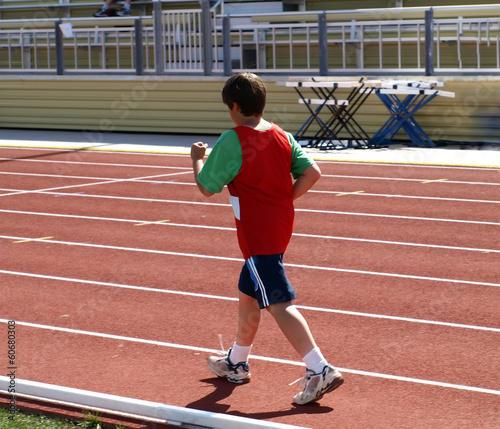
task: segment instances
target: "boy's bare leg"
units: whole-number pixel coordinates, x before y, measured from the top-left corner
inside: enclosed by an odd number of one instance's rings
[[[279,304],[273,304],[267,308],[288,340],[300,355],[306,366],[305,384],[303,391],[299,392],[293,399],[296,404],[303,405],[320,400],[324,394],[331,392],[340,386],[343,382],[342,374],[334,367],[328,363],[321,353],[315,342],[305,319],[294,305],[290,302],[286,302]]]
[[[279,327],[285,336],[302,358],[315,348],[316,344],[306,321],[296,307],[290,302],[283,303],[273,304],[267,308],[276,321]]]
[[[236,343],[240,346],[251,346],[257,332],[260,323],[261,311],[257,300],[239,291],[239,310],[238,329]]]

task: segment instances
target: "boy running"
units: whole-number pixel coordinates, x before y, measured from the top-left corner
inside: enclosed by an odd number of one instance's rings
[[[261,310],[265,308],[273,316],[282,332],[301,357],[306,365],[305,386],[293,399],[296,404],[304,405],[318,400],[341,385],[344,381],[341,373],[325,359],[316,344],[306,321],[292,302],[296,297],[294,290],[286,276],[283,261],[283,254],[291,238],[294,222],[294,210],[293,201],[307,192],[321,176],[320,169],[295,141],[292,136],[273,123],[264,120],[263,113],[266,101],[266,89],[262,80],[254,73],[240,73],[228,79],[222,91],[222,101],[227,105],[230,116],[236,127],[222,134],[204,164],[204,157],[208,145],[199,142],[192,144],[191,153],[195,180],[201,193],[208,197],[220,192],[227,185],[234,211],[239,245],[245,260],[239,279],[239,316],[236,340],[226,357],[208,357],[208,366],[213,373],[234,383],[242,384],[250,381],[248,358],[260,322]]]

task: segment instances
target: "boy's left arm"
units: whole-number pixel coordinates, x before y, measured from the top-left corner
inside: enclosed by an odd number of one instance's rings
[[[294,200],[305,194],[319,179],[321,176],[321,170],[315,162],[307,168],[296,180],[293,185],[293,198]]]
[[[191,155],[193,168],[194,178],[197,185],[201,193],[205,196],[210,197],[214,194],[202,186],[197,180],[198,176],[204,165],[203,160],[205,156],[206,149],[208,148],[208,145],[201,142],[197,142],[192,145],[191,150]]]

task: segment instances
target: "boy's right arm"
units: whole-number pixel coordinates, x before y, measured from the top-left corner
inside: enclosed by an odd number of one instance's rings
[[[202,169],[204,164],[203,161],[205,154],[208,145],[201,142],[197,142],[192,145],[191,150],[191,156],[192,160],[193,170],[195,181],[201,193],[207,197],[211,197],[215,193],[210,192],[199,183],[197,179],[199,174]]]
[[[295,181],[293,187],[293,200],[295,200],[306,193],[319,179],[321,176],[321,171],[316,163],[314,163],[307,168]]]

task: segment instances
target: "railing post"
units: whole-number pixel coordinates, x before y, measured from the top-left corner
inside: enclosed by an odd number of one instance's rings
[[[212,54],[212,35],[211,14],[209,0],[201,0],[201,26],[203,49],[203,63],[204,75],[208,76],[212,74],[213,57]]]
[[[138,18],[134,20],[135,26],[135,57],[136,71],[136,75],[142,75],[144,70],[143,59],[143,42],[142,23],[141,19]]]
[[[328,75],[328,51],[327,28],[327,23],[326,14],[327,13],[323,12],[318,15],[318,33],[319,55],[319,72],[322,77]]]
[[[162,11],[161,2],[157,0],[153,2],[153,11],[154,33],[154,42],[155,64],[155,68],[156,74],[160,75],[164,73],[165,66],[163,37],[164,31],[164,23]]]
[[[55,22],[55,36],[56,58],[56,75],[63,75],[64,71],[64,51],[63,36],[62,31],[59,26],[63,21],[59,20]]]
[[[224,75],[229,77],[232,73],[231,45],[230,22],[229,16],[224,16],[222,22],[222,28],[223,50],[223,55]]]
[[[433,9],[431,8],[425,11],[425,76],[434,76],[434,20]]]

